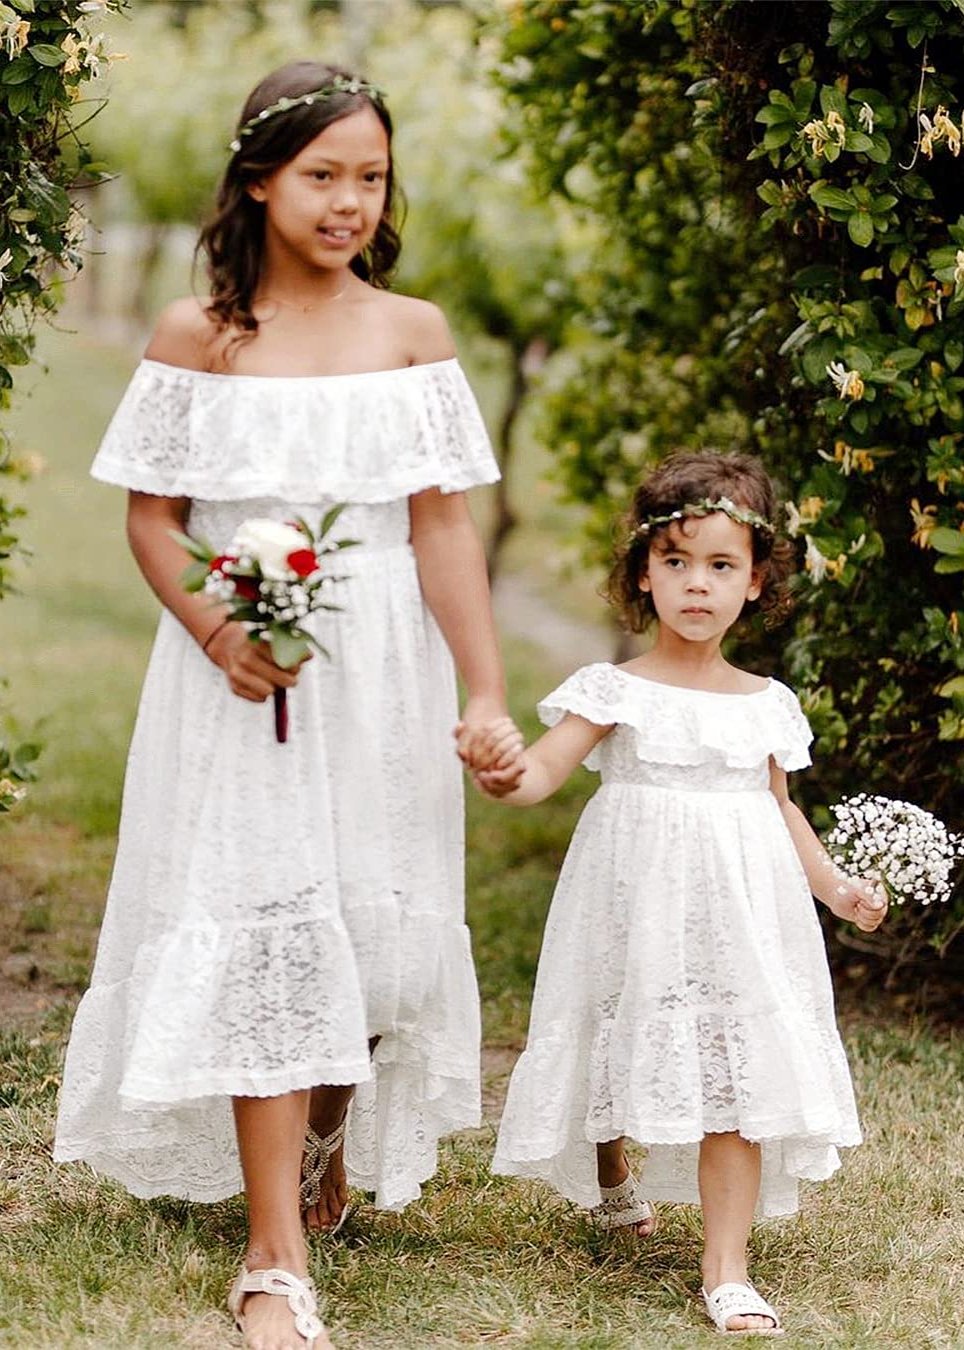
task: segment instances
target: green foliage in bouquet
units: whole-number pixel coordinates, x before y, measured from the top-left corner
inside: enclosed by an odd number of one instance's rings
[[[567,198],[597,232],[595,259],[576,279],[583,316],[568,334],[569,357],[544,396],[544,432],[568,494],[592,507],[588,557],[600,566],[609,552],[612,515],[644,468],[678,444],[758,452],[783,483],[801,563],[793,628],[747,640],[739,655],[781,672],[799,690],[819,738],[817,768],[801,785],[812,807],[860,788],[919,800],[959,827],[964,767],[964,248],[964,12],[953,0],[883,5],[866,0],[745,4],[606,0],[564,5],[535,0],[509,7],[499,23],[502,58],[496,75],[512,109],[512,143],[527,148],[538,186]],[[937,945],[964,913],[960,889],[948,907],[914,919]]]

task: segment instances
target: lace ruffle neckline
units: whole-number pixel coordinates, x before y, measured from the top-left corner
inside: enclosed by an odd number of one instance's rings
[[[300,505],[328,499],[368,503],[389,502],[435,486],[448,493],[496,480],[499,475],[479,408],[456,358],[385,370],[311,376],[265,376],[196,371],[150,360],[141,361],[107,430],[91,471],[95,478],[129,489],[155,495],[225,501],[270,497]]]
[[[808,748],[813,735],[793,691],[773,677],[761,689],[744,694],[699,690],[659,683],[630,673],[608,663],[595,663],[576,672],[537,706],[541,720],[552,727],[569,711],[597,724],[614,724],[631,728],[640,761],[685,766],[716,762],[731,768],[752,768],[772,757],[785,770],[805,768],[811,762]],[[587,767],[599,769],[605,741],[586,758]]]

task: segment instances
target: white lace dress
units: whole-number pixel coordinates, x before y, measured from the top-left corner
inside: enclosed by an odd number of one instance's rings
[[[345,579],[334,597],[344,611],[311,616],[331,659],[315,656],[289,695],[290,740],[275,741],[271,705],[242,701],[173,616],[163,612],[147,672],[127,769],[117,854],[92,982],[76,1013],[65,1067],[55,1150],[57,1160],[84,1159],[141,1197],[163,1193],[212,1202],[241,1188],[230,1096],[270,1096],[323,1083],[359,1085],[351,1113],[345,1160],[351,1184],[373,1191],[380,1207],[403,1207],[435,1169],[439,1136],[479,1122],[479,1002],[463,909],[462,777],[450,734],[457,715],[455,676],[448,649],[422,597],[410,537],[408,495],[433,486],[455,492],[498,477],[480,413],[457,362],[450,360],[396,370],[326,377],[276,378],[206,374],[146,361],[138,368],[95,459],[94,477],[144,493],[192,498],[189,528],[223,548],[241,520],[254,516],[318,518],[335,501],[349,501],[334,534],[363,541],[343,556]],[[367,1039],[382,1037],[370,1063]]]
[[[810,730],[793,692],[774,679],[754,695],[729,695],[660,685],[603,663],[582,668],[539,705],[540,716],[551,726],[569,711],[598,724],[616,724],[585,762],[601,772],[601,785],[581,816],[563,867],[546,926],[526,1046],[512,1076],[493,1167],[497,1173],[542,1178],[580,1206],[598,1202],[594,1144],[625,1135],[650,1148],[643,1172],[644,1192],[653,1199],[698,1203],[697,1154],[704,1133],[733,1131],[762,1144],[763,1180],[758,1212],[766,1217],[795,1211],[798,1179],[825,1179],[840,1165],[836,1147],[861,1142],[851,1082],[836,1024],[824,943],[807,881],[768,780],[770,757],[788,771],[809,764]]]

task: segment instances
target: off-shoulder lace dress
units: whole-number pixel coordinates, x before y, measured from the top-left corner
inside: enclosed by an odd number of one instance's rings
[[[649,1148],[643,1174],[645,1193],[655,1199],[697,1203],[697,1145],[705,1133],[734,1131],[762,1145],[761,1216],[795,1211],[799,1179],[826,1179],[839,1165],[837,1147],[861,1142],[852,1086],[836,1024],[825,948],[809,887],[775,797],[768,789],[770,756],[788,771],[808,765],[811,733],[794,693],[774,679],[754,694],[730,695],[661,685],[604,663],[579,670],[540,705],[540,716],[551,726],[569,711],[600,725],[615,724],[585,762],[601,773],[601,784],[584,811],[567,854],[547,921],[526,1048],[514,1070],[497,1144],[494,1171],[544,1179],[576,1203],[590,1207],[598,1201],[594,1144],[626,1135]]]
[[[127,771],[117,854],[92,982],[76,1014],[65,1067],[55,1153],[59,1160],[84,1159],[137,1193],[215,1200],[241,1189],[230,1096],[273,1095],[322,1083],[358,1083],[345,1152],[350,1183],[376,1192],[377,1204],[396,1209],[411,1200],[435,1167],[438,1137],[479,1121],[479,1002],[464,916],[461,773],[451,745],[457,691],[448,648],[422,597],[410,537],[408,495],[433,486],[454,492],[498,477],[479,410],[455,359],[395,370],[326,377],[280,378],[215,375],[145,361],[138,368],[95,459],[94,477],[140,492],[191,498],[189,528],[223,548],[241,520],[254,516],[318,518],[335,501],[349,502],[335,533],[363,541],[344,555],[339,612],[311,616],[331,659],[315,656],[289,695],[290,740],[276,744],[270,706],[243,701],[170,613],[163,612],[144,685]],[[367,1039],[382,1037],[370,1063]]]

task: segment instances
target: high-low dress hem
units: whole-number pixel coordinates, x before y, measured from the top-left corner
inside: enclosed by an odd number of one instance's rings
[[[720,695],[657,684],[603,662],[580,670],[539,706],[544,721],[554,725],[567,711],[612,728],[586,760],[603,778],[576,827],[547,920],[527,1044],[512,1074],[493,1165],[496,1173],[544,1179],[575,1203],[590,1207],[599,1201],[594,1145],[625,1135],[649,1150],[640,1178],[650,1199],[698,1203],[698,1143],[708,1133],[736,1132],[761,1146],[763,1175],[758,1213],[766,1217],[795,1212],[798,1180],[825,1180],[839,1166],[838,1148],[861,1142],[851,1082],[836,1024],[824,943],[805,876],[769,782],[769,760],[794,769],[809,763],[810,732],[793,692],[774,679],[750,695]]]
[[[284,379],[212,375],[144,361],[138,369],[97,454],[94,476],[132,490],[191,499],[188,529],[223,551],[241,521],[254,516],[317,521],[334,502],[346,502],[334,534],[361,542],[339,556],[338,612],[317,612],[307,621],[330,655],[309,661],[288,696],[289,740],[276,743],[270,706],[240,699],[175,618],[162,612],[145,679],[128,761],[117,852],[93,977],[75,1018],[65,1066],[55,1150],[58,1161],[84,1160],[140,1196],[168,1194],[207,1202],[242,1189],[230,1097],[272,1096],[321,1084],[356,1084],[346,1143],[348,1181],[374,1192],[376,1205],[394,1210],[413,1200],[436,1166],[439,1139],[480,1122],[478,995],[463,901],[462,782],[450,735],[458,714],[455,674],[445,641],[423,598],[411,542],[408,495],[432,486],[451,492],[498,477],[478,408],[456,361],[350,376]]]

